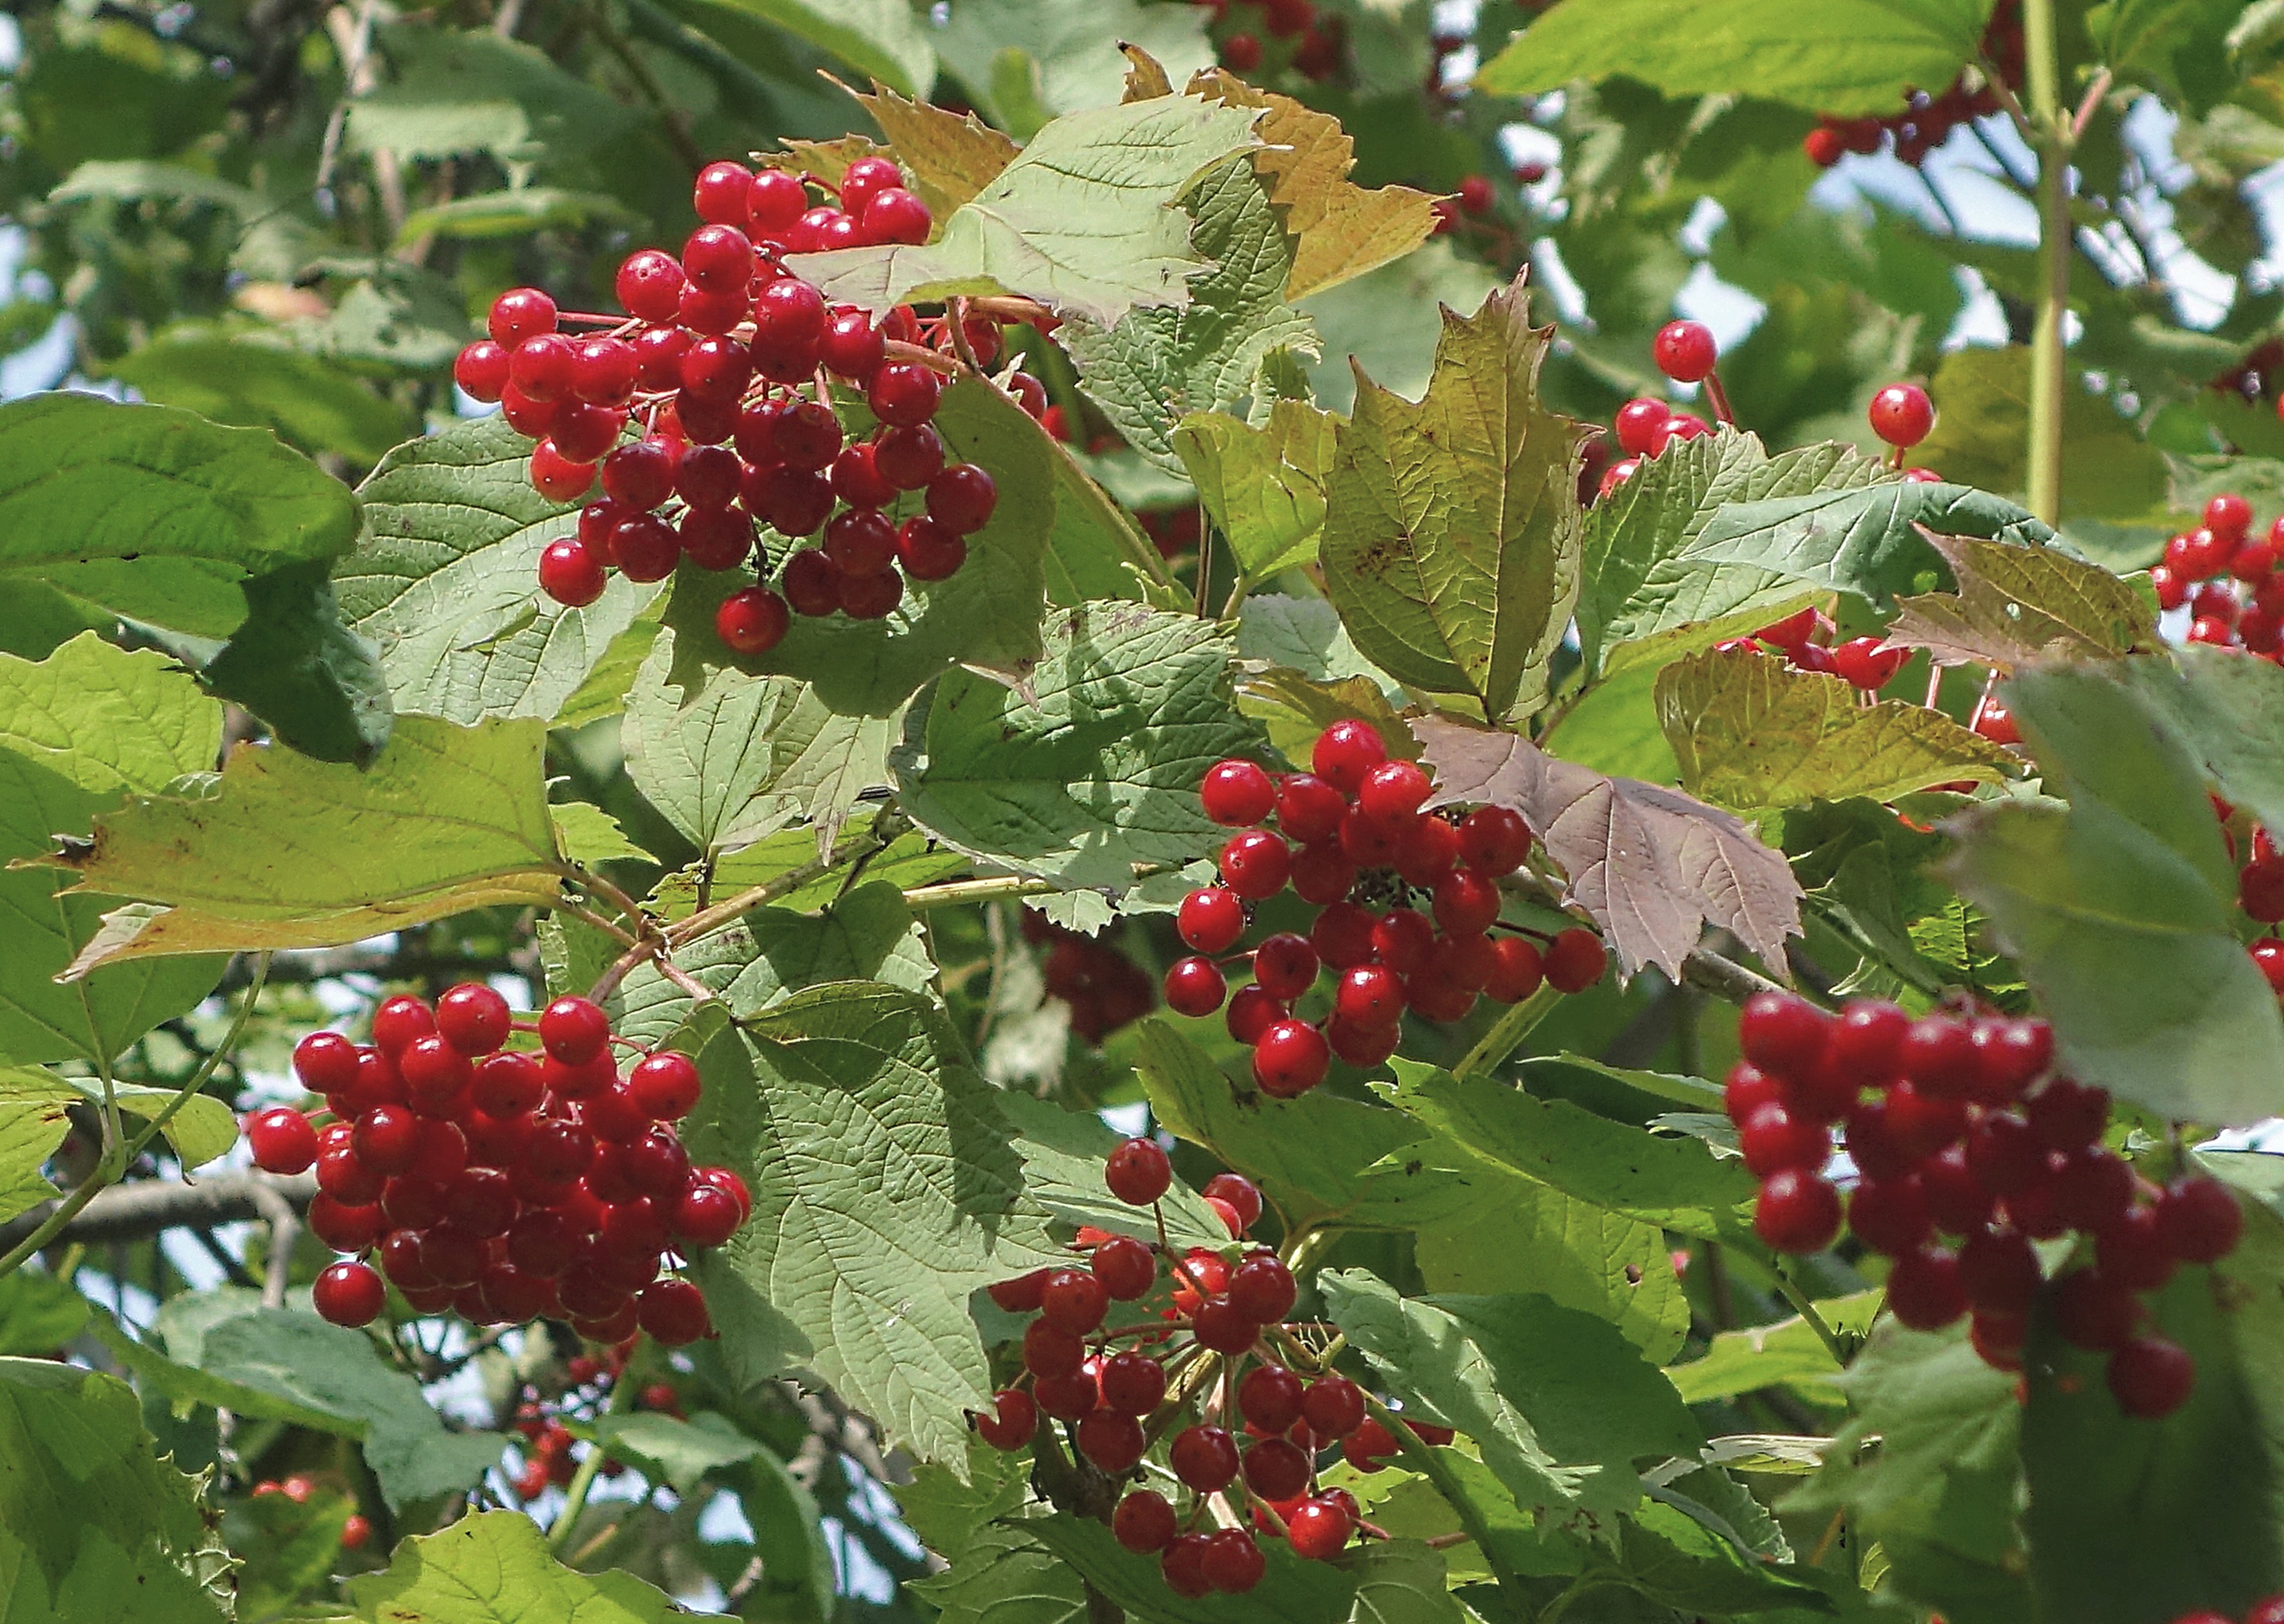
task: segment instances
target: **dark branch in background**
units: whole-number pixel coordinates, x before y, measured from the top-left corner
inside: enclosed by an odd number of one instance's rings
[[[250,1171],[220,1174],[190,1184],[155,1181],[120,1185],[98,1193],[55,1237],[58,1243],[90,1243],[141,1239],[176,1228],[208,1228],[223,1223],[270,1218],[280,1199],[294,1212],[305,1211],[317,1189],[312,1174],[285,1177]],[[13,1246],[35,1229],[58,1204],[47,1202],[0,1227],[0,1251]]]
[[[345,977],[369,976],[391,980],[470,979],[504,971],[536,979],[541,970],[536,949],[519,949],[505,954],[480,955],[424,953],[417,948],[388,950],[359,945],[327,949],[283,951],[274,953],[269,980],[273,984],[306,985]],[[230,993],[246,985],[251,976],[251,960],[242,954],[235,959],[219,984],[218,991]]]
[[[1683,961],[1683,980],[1725,1000],[1740,1004],[1758,992],[1781,992],[1786,989],[1776,982],[1704,947],[1693,950]]]

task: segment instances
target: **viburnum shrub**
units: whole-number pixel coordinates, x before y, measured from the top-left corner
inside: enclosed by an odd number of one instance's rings
[[[321,1271],[311,1288],[317,1313],[338,1325],[364,1326],[381,1315],[391,1284],[417,1314],[450,1310],[473,1324],[511,1325],[551,1317],[595,1341],[619,1343],[639,1329],[668,1346],[713,1335],[702,1292],[684,1276],[661,1277],[661,1264],[724,1243],[751,1216],[751,1194],[732,1169],[693,1166],[673,1126],[699,1102],[700,1078],[688,1056],[614,1038],[606,1012],[584,998],[563,997],[520,1024],[497,990],[473,982],[450,988],[433,1004],[406,994],[375,1008],[370,1045],[325,1031],[303,1038],[293,1052],[294,1075],[325,1103],[315,1117],[282,1106],[252,1114],[244,1126],[257,1167],[279,1174],[317,1170],[309,1223],[319,1238],[347,1257]],[[505,1047],[517,1030],[537,1036],[536,1051]],[[637,1056],[622,1071],[614,1044]]]
[[[1594,931],[1577,926],[1549,935],[1519,927],[1499,930],[1500,881],[1522,867],[1531,851],[1532,833],[1519,813],[1495,804],[1467,812],[1422,810],[1434,785],[1419,764],[1388,757],[1387,741],[1371,722],[1336,721],[1314,741],[1308,771],[1274,777],[1251,760],[1225,759],[1208,770],[1199,794],[1212,821],[1241,829],[1220,849],[1217,884],[1188,893],[1177,914],[1181,938],[1193,952],[1168,969],[1163,991],[1169,1008],[1195,1019],[1224,1008],[1229,1035],[1251,1048],[1253,1080],[1271,1096],[1292,1099],[1324,1082],[1333,1058],[1369,1069],[1396,1052],[1406,1010],[1441,1024],[1465,1019],[1481,997],[1514,1005],[1546,985],[1576,993],[1602,980],[1607,958]],[[1232,955],[1248,930],[1249,908],[1288,890],[1318,910],[1307,934],[1280,930]],[[1249,961],[1250,978],[1232,995],[1224,964],[1233,956]],[[1327,972],[1333,982],[1329,1000],[1310,1016],[1302,1007]]]
[[[576,536],[549,544],[539,560],[539,585],[555,601],[579,608],[598,600],[613,568],[638,584],[663,580],[684,558],[708,571],[755,569],[766,583],[734,591],[717,611],[716,633],[737,654],[764,654],[784,638],[793,615],[880,619],[901,603],[907,581],[938,582],[956,574],[997,506],[997,484],[985,468],[953,458],[932,425],[946,375],[1002,348],[998,324],[981,316],[920,317],[901,306],[880,322],[853,305],[829,306],[817,288],[779,263],[786,255],[927,240],[933,219],[892,161],[874,156],[848,165],[832,204],[817,204],[796,173],[716,161],[698,174],[693,206],[702,222],[677,256],[650,247],[627,256],[614,281],[626,317],[561,312],[542,290],[514,288],[492,302],[489,337],[468,345],[455,362],[455,381],[475,400],[499,403],[509,424],[536,441],[528,469],[533,485],[555,501],[583,501]],[[859,401],[875,426],[866,434],[843,430],[835,384]],[[789,541],[823,539],[773,558],[755,545],[761,525]],[[1008,385],[1029,408],[1045,403]]]

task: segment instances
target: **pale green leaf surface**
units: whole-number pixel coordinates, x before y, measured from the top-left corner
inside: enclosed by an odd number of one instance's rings
[[[128,652],[89,632],[82,634],[36,663],[0,654],[0,745],[89,790],[110,795],[127,789],[153,792],[181,774],[212,770],[221,748],[222,710],[175,662],[153,650]]]
[[[388,81],[354,100],[344,130],[354,149],[387,150],[404,159],[444,159],[484,151],[504,161],[564,165],[624,135],[642,120],[641,114],[559,66],[538,48],[484,29],[407,28],[387,32],[381,42],[395,70]]]
[[[1188,242],[1189,216],[1170,205],[1209,167],[1252,145],[1256,114],[1178,96],[1068,114],[1050,122],[975,198],[943,221],[935,242],[789,256],[786,267],[813,281],[833,300],[882,312],[902,302],[960,294],[1010,293],[1038,299],[1060,311],[1112,326],[1134,307],[1180,306],[1189,300],[1188,280],[1207,267]]]
[[[635,860],[655,863],[656,859],[633,842],[615,819],[601,808],[584,802],[551,803],[550,814],[559,846],[568,859],[584,866],[612,860]]]
[[[1753,651],[1713,649],[1669,664],[1659,674],[1655,695],[1661,726],[1677,760],[1681,785],[1693,794],[1755,820],[1785,808],[1859,796],[1883,802],[1952,781],[2003,782],[2013,764],[2002,749],[1941,712],[1900,699],[1860,706],[1855,688],[1837,675],[1793,670],[1783,658]]]
[[[1058,613],[1044,629],[1045,655],[1021,690],[965,671],[947,677],[935,695],[927,723],[924,767],[897,770],[903,806],[924,828],[958,851],[1065,885],[1124,892],[1138,864],[1181,866],[1204,851],[1216,834],[1196,798],[1195,785],[1213,761],[1255,749],[1258,735],[1234,709],[1229,684],[1232,643],[1211,623],[1114,601]]]
[[[149,402],[187,409],[217,423],[271,431],[280,439],[307,452],[333,451],[364,463],[372,463],[418,430],[411,412],[379,395],[349,372],[325,360],[259,337],[192,327],[174,329],[118,362],[110,371]]]
[[[940,1624],[1085,1624],[1090,1609],[1085,1582],[1076,1569],[1034,1540],[1018,1526],[994,1525],[982,1529],[945,1572],[910,1582],[908,1589],[940,1610]]]
[[[691,1421],[654,1410],[608,1415],[597,1423],[597,1437],[615,1455],[655,1470],[652,1474],[670,1485],[677,1495],[688,1496],[707,1474],[742,1463],[763,1452],[763,1445],[737,1431],[724,1417],[705,1411]]]
[[[406,216],[396,235],[399,244],[411,244],[428,238],[477,239],[518,237],[545,230],[580,231],[593,225],[640,229],[644,217],[607,194],[544,186],[536,186],[462,195],[418,210]]]
[[[66,1080],[43,1071],[24,1067],[0,1071],[0,1221],[17,1216],[59,1193],[40,1171],[71,1129],[66,1109],[82,1096]]]
[[[776,831],[802,810],[778,798],[755,804],[775,765],[774,734],[802,688],[793,679],[754,679],[731,668],[700,668],[685,681],[676,680],[675,655],[681,635],[671,627],[661,630],[630,693],[621,733],[629,775],[644,797],[703,852],[751,843]]]
[[[1767,1324],[1716,1335],[1701,1357],[1667,1369],[1667,1374],[1687,1403],[1693,1404],[1733,1397],[1764,1387],[1794,1385],[1820,1385],[1842,1370],[1825,1344],[1805,1320],[1794,1316]],[[1884,1292],[1873,1290],[1816,1304],[1820,1314],[1834,1331],[1860,1337],[1866,1334],[1884,1301]]]
[[[2213,776],[2224,797],[2249,809],[2271,829],[2284,828],[2284,669],[2266,661],[2242,659],[2227,651],[2192,644],[2177,650],[2174,663],[2137,660],[2126,669],[2139,693],[2170,721],[2171,731]]]
[[[210,794],[196,798],[143,796],[98,820],[95,840],[53,861],[79,873],[80,889],[158,905],[158,914],[121,912],[73,964],[79,974],[117,958],[345,943],[482,906],[551,903],[559,895],[554,832],[545,801],[544,726],[536,721],[496,721],[464,728],[433,718],[403,718],[379,762],[366,771],[309,760],[288,751],[241,745]]]
[[[487,716],[555,717],[661,590],[614,573],[600,600],[581,609],[559,605],[537,592],[536,563],[546,545],[575,532],[575,511],[550,501],[531,487],[526,467],[532,446],[495,413],[411,443],[390,453],[361,488],[366,525],[355,547],[339,562],[335,581],[343,615],[356,632],[377,646],[396,709],[471,722]]]
[[[1405,1299],[1376,1276],[1355,1270],[1319,1275],[1318,1284],[1333,1318],[1414,1413],[1464,1432],[1481,1447],[1484,1463],[1522,1503],[1563,1512],[1624,1512],[1638,1504],[1643,1487],[1631,1463],[1640,1456],[1693,1454],[1703,1436],[1671,1385],[1608,1323],[1539,1296],[1523,1294]]]
[[[90,1314],[88,1301],[68,1281],[34,1268],[20,1268],[0,1281],[0,1356],[51,1356],[76,1336],[86,1323]],[[5,1150],[0,1150],[0,1162],[5,1161]]]
[[[665,1594],[621,1571],[588,1575],[564,1565],[550,1552],[537,1524],[519,1512],[494,1511],[471,1515],[432,1534],[414,1536],[397,1547],[387,1573],[362,1575],[350,1582],[349,1594],[358,1618],[369,1624],[660,1624],[683,1612]]]
[[[809,989],[713,1040],[700,1056],[708,1092],[684,1132],[694,1159],[735,1166],[754,1191],[753,1219],[699,1269],[733,1374],[753,1383],[799,1367],[815,1371],[919,1458],[965,1463],[965,1416],[989,1392],[989,1369],[966,1299],[976,1287],[1057,1260],[1044,1214],[1027,1202],[1011,1129],[943,1017],[924,996],[880,984],[846,983]]]
[[[1299,400],[1278,400],[1264,427],[1254,428],[1222,412],[1194,412],[1175,427],[1170,442],[1194,483],[1216,529],[1226,538],[1244,574],[1262,580],[1314,557],[1326,513],[1326,488],[1335,454],[1337,419]]]

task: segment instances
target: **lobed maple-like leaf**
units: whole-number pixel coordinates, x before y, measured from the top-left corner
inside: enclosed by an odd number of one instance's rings
[[[2149,595],[2100,566],[2074,559],[2050,547],[2030,547],[1962,537],[1930,536],[1930,543],[1950,565],[1959,590],[1954,593],[1929,593],[1901,600],[1886,640],[1895,647],[1927,648],[1938,664],[1983,664],[2006,671],[2048,657],[2112,657],[2157,646],[2155,607]]]
[[[1437,718],[1411,724],[1437,783],[1429,804],[1490,804],[1510,807],[1523,817],[1567,877],[1569,897],[1598,922],[1628,978],[1652,963],[1678,981],[1684,961],[1708,923],[1729,930],[1772,970],[1782,974],[1785,939],[1800,932],[1800,886],[1781,854],[1759,843],[1741,820],[1673,789],[1602,773],[1552,757],[1521,736]]]

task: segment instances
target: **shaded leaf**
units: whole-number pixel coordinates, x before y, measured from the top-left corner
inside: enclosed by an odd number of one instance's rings
[[[2211,774],[2224,797],[2249,808],[2271,829],[2284,828],[2284,670],[2267,661],[2241,658],[2227,651],[2192,644],[2176,651],[2175,662],[2134,661],[2124,671],[2140,695],[2170,721],[2171,732]]]
[[[400,244],[411,244],[430,237],[460,239],[481,239],[522,236],[547,229],[582,230],[591,226],[639,227],[644,217],[606,193],[536,186],[460,196],[418,209],[406,217],[396,236]]]
[[[1715,1336],[1701,1358],[1668,1368],[1666,1372],[1687,1403],[1697,1404],[1779,1385],[1819,1386],[1842,1370],[1821,1338],[1803,1319],[1796,1316]],[[1835,1333],[1859,1338],[1867,1333],[1884,1300],[1884,1291],[1873,1290],[1816,1304],[1821,1316]],[[1839,1396],[1835,1388],[1828,1397],[1835,1402]]]
[[[218,423],[271,431],[286,443],[308,452],[332,451],[370,464],[418,430],[415,420],[402,405],[383,397],[350,373],[325,360],[281,346],[266,336],[191,328],[173,330],[118,361],[110,372],[151,403],[186,408]]]
[[[1326,512],[1326,489],[1335,455],[1338,419],[1300,400],[1278,400],[1272,406],[1266,425],[1255,428],[1222,412],[1198,412],[1183,418],[1174,428],[1170,443],[1193,482],[1216,530],[1227,540],[1245,576],[1262,580],[1313,558]]]
[[[1358,373],[1408,399],[1417,398],[1428,384],[1443,330],[1441,307],[1470,313],[1503,284],[1497,272],[1476,259],[1458,255],[1447,242],[1433,239],[1420,250],[1348,283],[1305,299],[1303,312],[1314,321],[1322,338],[1324,359],[1310,369],[1309,381],[1318,405],[1334,412],[1349,412],[1357,395]]]
[[[1752,818],[1816,801],[1862,797],[1884,803],[1941,782],[2002,782],[2013,763],[2004,751],[1940,711],[1897,699],[1861,706],[1856,690],[1840,676],[1793,670],[1782,658],[1754,651],[1715,649],[1667,665],[1660,673],[1655,694],[1660,723],[1678,762],[1682,786],[1691,793]]]
[[[89,1303],[69,1282],[37,1269],[20,1268],[0,1281],[0,1356],[51,1356],[77,1336],[89,1319]],[[0,1144],[9,1138],[7,1128],[0,1126]],[[0,1189],[7,1187],[7,1176],[0,1173]],[[5,1163],[8,1152],[0,1149],[0,1165]],[[6,1210],[5,1196],[0,1196],[0,1212]]]
[[[345,624],[326,567],[315,563],[292,566],[241,583],[249,612],[246,622],[203,672],[209,691],[241,705],[268,724],[279,743],[322,760],[367,764],[385,747],[395,722],[390,696],[376,647]]]
[[[960,0],[931,36],[944,63],[990,121],[1022,137],[1046,119],[1118,101],[1129,65],[1121,43],[1143,51],[1178,80],[1211,65],[1215,49],[1205,30],[1208,19],[1180,9],[1127,0]]]
[[[2030,358],[2027,346],[1962,349],[1945,355],[1930,384],[1938,415],[1932,433],[1912,453],[1915,459],[1958,483],[2000,492],[2019,492],[2026,488]],[[2161,452],[2135,434],[2131,422],[2107,401],[2075,385],[2064,389],[2061,516],[2065,523],[2076,519],[2148,520],[2162,523],[2169,495],[2168,470]]]
[[[1430,718],[1412,724],[1438,783],[1432,804],[1480,803],[1506,805],[1521,813],[1565,873],[1570,898],[1600,924],[1628,977],[1650,962],[1678,981],[1682,962],[1708,922],[1729,930],[1772,968],[1784,965],[1784,940],[1799,933],[1800,886],[1781,856],[1759,843],[1738,820],[1674,791],[1623,778],[1610,778],[1547,756],[1521,737]]]
[[[2155,606],[2145,594],[2101,567],[2073,559],[2051,547],[2025,547],[1961,537],[1937,537],[1931,543],[1947,561],[1959,588],[1956,594],[1929,594],[1902,600],[1885,640],[1892,647],[1923,647],[1941,664],[1977,663],[2005,671],[2044,658],[2115,656],[2156,647]]]

